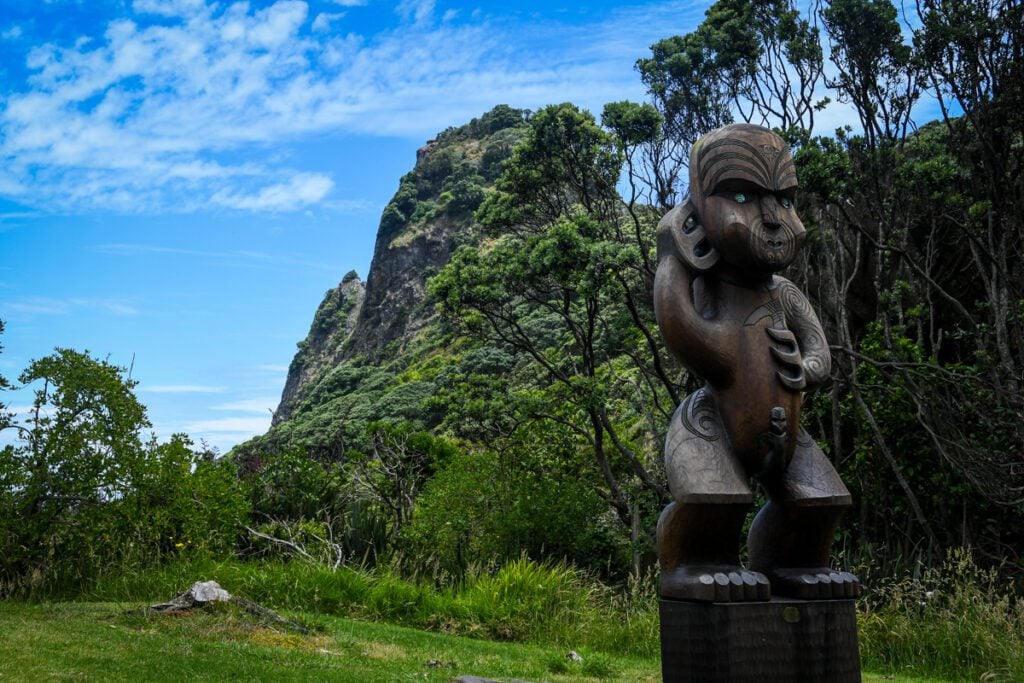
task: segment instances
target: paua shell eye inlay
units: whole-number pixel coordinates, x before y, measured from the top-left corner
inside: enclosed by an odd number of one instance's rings
[[[746,203],[747,199],[746,195],[742,193],[737,193],[734,195],[734,199],[736,202],[741,204]]]
[[[787,209],[791,208],[793,202],[789,199],[784,197],[780,200],[780,203],[783,207]]]

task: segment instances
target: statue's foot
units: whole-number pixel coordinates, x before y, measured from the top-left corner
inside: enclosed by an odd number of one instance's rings
[[[852,573],[835,571],[827,568],[795,568],[791,569],[779,569],[769,572],[773,595],[809,600],[855,598],[860,595],[861,589],[859,580]]]
[[[771,587],[767,578],[763,574],[736,566],[720,565],[689,565],[677,567],[671,570],[662,570],[659,583],[659,593],[661,597],[675,599],[714,602],[765,601],[770,599]]]

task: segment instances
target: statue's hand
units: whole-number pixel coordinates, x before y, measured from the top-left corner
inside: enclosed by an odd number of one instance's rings
[[[709,241],[706,230],[699,220],[693,202],[688,198],[683,203],[677,206],[665,215],[659,223],[657,237],[658,261],[669,254],[673,255],[694,275],[708,271],[718,263],[720,257]]]
[[[771,352],[780,366],[777,371],[777,375],[780,381],[786,388],[796,392],[802,391],[806,386],[806,382],[801,353],[794,334],[789,330],[768,327],[764,329],[774,343],[770,347]]]

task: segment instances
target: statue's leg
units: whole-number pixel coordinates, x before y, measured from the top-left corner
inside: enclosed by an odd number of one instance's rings
[[[770,500],[755,518],[748,535],[749,564],[751,568],[764,573],[770,580],[773,594],[804,599],[827,599],[856,597],[860,592],[859,580],[850,573],[830,569],[830,550],[833,537],[841,516],[851,502],[850,494],[823,452],[802,429],[793,458],[784,472],[779,476],[762,480]]]
[[[666,441],[665,462],[670,489],[675,499],[663,512],[659,520],[657,538],[661,572],[659,591],[662,597],[680,599],[724,602],[768,599],[770,591],[767,579],[761,574],[741,568],[739,561],[739,549],[742,527],[753,498],[744,473],[731,452],[712,399],[703,389],[685,398],[672,420]]]
[[[740,567],[738,550],[742,527],[750,504],[682,504],[674,502],[666,507],[658,521],[657,542],[661,571],[658,591],[662,597],[689,600],[728,602],[770,599],[769,581],[763,574]]]

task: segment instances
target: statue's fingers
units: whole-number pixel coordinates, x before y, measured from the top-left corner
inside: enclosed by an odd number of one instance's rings
[[[777,375],[781,383],[790,390],[797,391],[802,391],[806,386],[806,380],[803,374],[802,370],[794,373],[788,372],[781,369],[777,371]]]
[[[783,364],[797,368],[802,372],[802,358],[800,352],[772,346],[770,349],[774,357]]]
[[[764,330],[773,340],[781,344],[790,345],[795,348],[797,347],[797,343],[796,338],[793,332],[787,329],[781,329],[769,327]]]

